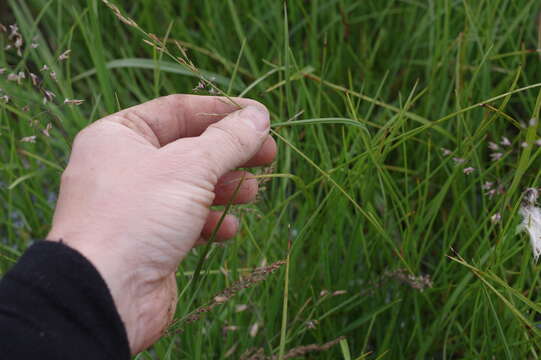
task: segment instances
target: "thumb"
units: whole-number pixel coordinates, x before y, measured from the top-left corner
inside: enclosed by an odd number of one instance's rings
[[[205,148],[211,164],[215,169],[217,177],[220,177],[232,170],[239,167],[250,159],[258,152],[268,136],[270,124],[269,114],[266,108],[259,106],[250,105],[246,107],[230,114],[221,120],[209,126],[198,139],[198,146]]]

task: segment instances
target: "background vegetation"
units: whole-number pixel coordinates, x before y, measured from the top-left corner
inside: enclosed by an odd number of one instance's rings
[[[214,246],[203,268],[201,287],[196,291],[187,287],[202,251],[198,249],[180,267],[177,281],[182,292],[174,326],[166,337],[137,359],[262,359],[254,351],[270,356],[311,350],[300,346],[326,343],[345,335],[340,344],[317,349],[306,356],[324,359],[438,359],[537,358],[540,353],[540,268],[533,259],[528,237],[516,233],[523,190],[539,186],[538,123],[529,119],[539,117],[540,69],[537,22],[538,0],[327,0],[293,1],[207,0],[201,1],[125,0],[114,2],[146,31],[167,40],[176,54],[172,39],[180,41],[204,76],[230,95],[252,97],[268,105],[281,151],[274,167],[261,171],[271,175],[257,204],[232,209],[241,215],[243,228],[237,239],[226,246]],[[13,47],[0,52],[1,91],[0,112],[0,271],[5,272],[32,242],[46,236],[53,212],[60,173],[67,163],[71,141],[80,129],[103,115],[165,94],[194,92],[200,78],[147,44],[144,35],[123,23],[99,0],[9,0],[0,6],[0,24],[17,24],[25,42],[19,57],[8,32],[0,33],[0,48]],[[284,259],[288,263],[256,286],[244,289],[191,324],[184,320],[197,309],[216,302],[215,296],[257,267]],[[62,104],[66,98],[86,100],[81,106]],[[44,90],[52,91],[57,96],[43,104]],[[29,71],[38,75],[43,83],[33,86]],[[58,57],[70,48],[69,60],[59,61]],[[497,150],[488,149],[489,140],[497,144]],[[12,78],[22,71],[27,78]]]

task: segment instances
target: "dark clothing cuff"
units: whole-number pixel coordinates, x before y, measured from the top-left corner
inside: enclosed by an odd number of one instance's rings
[[[130,359],[130,351],[125,328],[117,311],[110,292],[105,282],[94,266],[77,251],[61,243],[49,241],[40,241],[29,248],[26,252],[0,282],[0,358],[5,359],[56,359],[90,359],[94,360],[105,359],[123,360]]]

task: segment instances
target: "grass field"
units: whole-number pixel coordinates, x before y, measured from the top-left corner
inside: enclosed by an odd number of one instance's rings
[[[531,0],[322,0],[299,1],[202,0],[194,1],[128,0],[114,2],[145,31],[166,40],[171,53],[178,54],[174,41],[179,41],[201,73],[227,94],[255,98],[268,106],[281,152],[273,168],[261,170],[266,185],[257,204],[233,208],[244,226],[237,238],[226,246],[213,246],[203,268],[200,289],[187,286],[202,253],[200,248],[179,267],[178,282],[181,293],[175,323],[166,337],[136,359],[283,359],[308,351],[308,359],[537,359],[541,354],[541,299],[540,266],[534,262],[528,236],[515,231],[521,220],[518,212],[525,188],[541,186],[539,177],[541,128],[537,121],[541,104],[541,83],[537,15],[541,3]],[[0,34],[0,48],[13,47],[0,52],[0,89],[11,98],[0,100],[0,269],[4,273],[32,242],[46,236],[51,219],[60,175],[67,162],[71,142],[78,131],[100,117],[125,107],[170,93],[194,93],[199,76],[142,40],[149,37],[120,21],[100,0],[9,0],[0,6],[0,24],[17,24],[24,39],[19,56],[8,31]],[[254,286],[244,289],[224,303],[214,306],[215,296],[258,267],[282,260],[287,263]],[[195,322],[186,321],[199,307],[215,306]],[[86,100],[81,106],[63,104],[65,98]],[[44,80],[40,86],[32,86],[31,71]],[[44,104],[44,89],[54,92],[57,96]],[[59,61],[58,56],[70,49],[68,60]],[[344,335],[339,344],[328,343]]]

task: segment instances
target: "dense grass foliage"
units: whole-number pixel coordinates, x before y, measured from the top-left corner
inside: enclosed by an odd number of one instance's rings
[[[200,248],[179,267],[178,282],[181,294],[174,327],[157,345],[137,359],[198,359],[239,358],[252,348],[261,348],[267,356],[283,354],[294,348],[346,337],[340,344],[309,355],[313,359],[442,359],[537,358],[540,354],[540,268],[533,259],[528,236],[516,234],[522,193],[527,187],[540,187],[539,170],[538,122],[541,85],[537,22],[538,2],[533,0],[355,0],[266,1],[232,0],[214,1],[124,0],[115,3],[143,29],[169,41],[171,52],[178,53],[171,39],[180,40],[194,64],[225,93],[258,99],[269,107],[281,152],[273,168],[260,170],[269,175],[257,204],[232,208],[242,218],[242,233],[226,246],[213,246],[204,264],[199,289],[188,286],[201,254]],[[33,241],[45,237],[51,220],[60,173],[67,163],[71,141],[79,130],[107,113],[165,94],[194,92],[199,77],[142,41],[146,36],[121,22],[100,0],[9,0],[0,20],[5,25],[17,23],[25,41],[21,57],[15,49],[0,51],[0,68],[8,69],[0,78],[0,87],[11,99],[0,105],[0,271],[5,272]],[[195,310],[212,302],[213,297],[258,266],[281,260],[289,262],[257,285],[243,290],[193,323],[182,321]],[[43,85],[32,86],[27,71],[40,75]],[[27,72],[27,79],[8,81],[9,73]],[[43,104],[44,89],[55,92],[56,98]],[[86,100],[81,106],[63,104],[65,98]],[[8,33],[0,33],[0,49],[9,44]],[[57,82],[41,67],[46,63],[56,74]],[[56,59],[69,48],[69,60]],[[498,144],[499,150],[488,149],[489,140]],[[42,132],[50,122],[50,138]],[[36,135],[34,143],[20,139]]]

